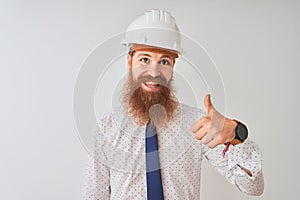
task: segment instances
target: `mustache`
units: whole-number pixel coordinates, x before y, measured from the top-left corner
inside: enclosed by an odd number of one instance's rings
[[[138,84],[139,83],[146,82],[155,82],[161,85],[165,86],[167,85],[167,81],[164,75],[156,76],[158,77],[153,77],[150,75],[144,75],[146,76],[142,76],[137,79]]]

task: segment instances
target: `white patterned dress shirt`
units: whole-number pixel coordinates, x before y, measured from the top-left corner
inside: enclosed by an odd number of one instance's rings
[[[206,115],[204,112],[197,108],[193,108],[184,104],[180,104],[176,110],[172,121],[165,127],[157,130],[159,154],[162,182],[164,194],[164,199],[168,199],[172,200],[177,199],[193,200],[200,199],[201,164],[203,159],[207,159],[211,165],[213,165],[218,172],[227,178],[229,182],[236,185],[240,191],[250,195],[261,195],[264,189],[264,183],[262,171],[262,155],[257,145],[249,139],[245,140],[244,143],[233,146],[231,145],[228,151],[223,158],[222,153],[225,146],[221,145],[211,149],[196,139],[191,131],[191,126],[198,120]],[[97,130],[94,139],[94,148],[90,153],[85,179],[84,200],[117,200],[124,199],[128,200],[139,199],[137,200],[147,199],[146,173],[145,156],[145,126],[137,126],[132,118],[126,114],[122,110],[112,112],[101,119],[97,124]],[[251,177],[240,168],[239,165],[245,167],[252,173]]]

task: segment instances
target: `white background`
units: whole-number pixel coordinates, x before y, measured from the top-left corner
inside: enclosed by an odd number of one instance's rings
[[[32,1],[1,1],[0,3],[0,87],[1,91],[0,118],[1,122],[0,157],[0,198],[11,200],[51,200],[55,199],[70,200],[82,199],[83,178],[87,154],[77,134],[73,120],[72,101],[73,89],[81,64],[95,46],[114,35],[124,31],[126,27],[135,17],[152,8],[166,9],[174,15],[181,30],[204,46],[217,65],[223,80],[226,91],[226,115],[246,121],[251,133],[250,137],[262,148],[264,158],[263,165],[265,180],[265,193],[260,197],[249,197],[241,193],[207,165],[203,168],[202,199],[259,199],[274,200],[298,198],[299,156],[299,128],[298,123],[299,80],[298,76],[300,45],[300,4],[296,1],[269,1],[259,0],[237,1],[120,1]]]

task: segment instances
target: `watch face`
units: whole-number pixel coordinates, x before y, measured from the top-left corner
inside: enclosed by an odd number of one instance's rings
[[[237,139],[240,139],[242,141],[246,140],[248,135],[248,131],[246,126],[242,124],[238,124],[236,133]]]

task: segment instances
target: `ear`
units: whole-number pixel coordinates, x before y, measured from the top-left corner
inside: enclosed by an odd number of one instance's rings
[[[127,63],[128,69],[131,69],[132,65],[132,55],[131,57],[130,53],[128,53],[127,58]]]

